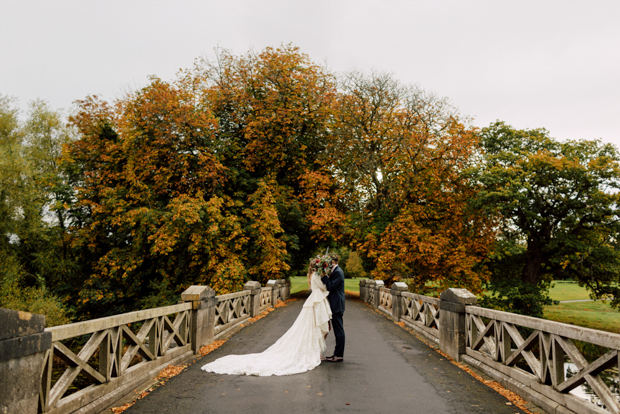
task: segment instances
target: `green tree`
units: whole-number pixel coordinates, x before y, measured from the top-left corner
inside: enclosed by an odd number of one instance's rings
[[[367,273],[363,267],[362,261],[358,253],[354,251],[350,253],[348,258],[346,262],[346,276],[353,278],[359,278],[366,277]]]
[[[486,158],[477,173],[477,178],[484,188],[472,204],[500,218],[504,231],[495,253],[491,258],[490,265],[494,272],[491,287],[497,294],[495,298],[496,304],[510,310],[537,316],[542,315],[542,306],[549,302],[546,293],[552,278],[574,278],[590,289],[594,298],[612,294],[617,307],[620,290],[615,284],[619,281],[620,260],[617,237],[620,229],[618,202],[620,198],[620,157],[616,148],[610,144],[587,140],[559,142],[549,137],[545,129],[518,130],[500,121],[482,130],[481,136]]]
[[[60,171],[52,164],[69,135],[61,120],[60,114],[52,110],[42,101],[32,102],[26,123],[19,122],[18,113],[13,100],[0,95],[0,306],[47,315],[47,326],[65,323],[69,320],[66,309],[53,293],[57,283],[69,263],[62,258],[63,234],[54,223],[55,196],[53,189],[56,181],[60,180]]]

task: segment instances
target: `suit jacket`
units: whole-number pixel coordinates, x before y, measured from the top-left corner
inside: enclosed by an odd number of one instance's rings
[[[342,270],[338,265],[332,271],[329,277],[323,276],[321,280],[326,286],[329,293],[328,299],[329,301],[332,313],[344,312],[345,308],[344,281],[344,274]]]

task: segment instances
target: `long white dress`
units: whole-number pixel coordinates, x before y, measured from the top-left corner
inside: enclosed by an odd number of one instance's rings
[[[329,293],[317,274],[313,273],[311,279],[311,293],[305,302],[301,311],[291,328],[271,346],[262,353],[225,356],[203,366],[203,370],[220,374],[269,376],[274,375],[287,375],[305,372],[313,369],[320,364],[320,355],[325,349],[325,341],[324,336],[329,330],[329,322],[332,314],[327,297]]]

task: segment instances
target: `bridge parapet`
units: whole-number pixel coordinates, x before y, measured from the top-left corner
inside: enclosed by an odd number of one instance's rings
[[[443,292],[438,299],[409,292],[406,283],[394,284],[391,289],[386,289],[380,281],[364,280],[360,282],[360,298],[398,322],[402,322],[439,345],[440,349],[457,361],[463,361],[482,370],[505,387],[551,413],[620,413],[620,401],[618,395],[618,385],[620,381],[620,335],[557,322],[479,307],[475,296],[465,289],[449,289]],[[600,356],[587,359],[577,347],[576,341],[600,347],[606,351]],[[592,394],[587,400],[571,392],[585,383]],[[568,360],[576,370],[573,374],[565,368]],[[603,378],[604,373],[613,380],[605,382]]]
[[[7,413],[36,412],[39,399],[39,387],[41,376],[41,369],[45,356],[45,352],[51,345],[51,334],[44,331],[44,316],[0,308],[0,413]]]
[[[214,290],[207,286],[191,286],[182,293],[180,304],[139,311],[44,329],[44,316],[0,308],[0,412],[38,413],[88,413],[101,411],[145,381],[156,376],[165,366],[182,362],[198,352],[201,347],[227,334],[249,318],[256,316],[263,310],[290,296],[290,281],[282,279],[262,288],[258,282],[246,282],[243,291],[216,296]]]

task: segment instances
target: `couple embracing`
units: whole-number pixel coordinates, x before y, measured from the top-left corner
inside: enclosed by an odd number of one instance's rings
[[[203,366],[203,370],[220,374],[268,376],[275,375],[287,375],[305,372],[321,364],[322,360],[328,362],[343,362],[345,339],[343,324],[343,315],[345,307],[344,284],[344,273],[338,265],[338,255],[331,255],[311,260],[307,274],[311,292],[295,322],[288,331],[263,353],[240,355],[228,355]],[[333,355],[322,358],[321,354],[325,351],[326,346],[325,341],[331,325],[337,342]]]

